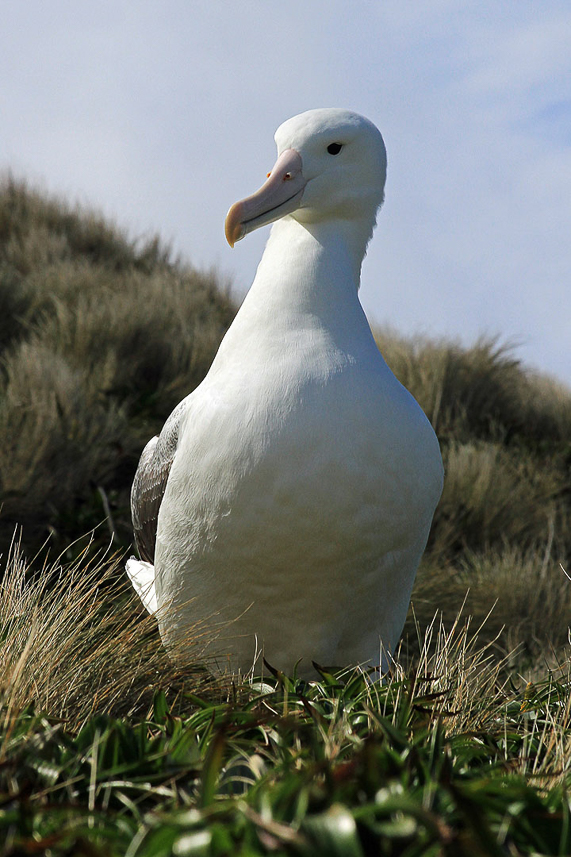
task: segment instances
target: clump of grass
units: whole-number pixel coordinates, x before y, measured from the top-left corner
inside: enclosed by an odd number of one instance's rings
[[[0,458],[0,550],[7,551],[15,522],[22,525],[26,548],[33,553],[51,531],[51,544],[59,551],[108,514],[100,498],[105,495],[114,517],[113,528],[120,545],[126,546],[132,541],[127,495],[143,444],[158,430],[174,406],[202,380],[235,310],[213,274],[203,274],[175,260],[156,237],[141,243],[129,240],[121,230],[89,211],[43,195],[8,176],[0,186],[0,428],[5,445]]]
[[[181,688],[184,684],[180,671],[167,656],[160,642],[156,621],[144,611],[123,570],[123,557],[116,554],[105,558],[88,540],[71,563],[58,561],[33,569],[15,541],[4,567],[0,591],[0,694],[7,724],[12,716],[32,706],[54,718],[62,719],[72,731],[91,716],[102,713],[135,717],[146,711],[157,687]],[[186,680],[194,690],[206,683],[204,670],[186,671]]]
[[[457,560],[447,561],[426,555],[421,565],[413,593],[413,608],[407,619],[404,634],[412,659],[417,656],[417,626],[427,629],[436,608],[449,626],[460,609],[478,625],[483,624],[478,636],[482,645],[491,644],[497,658],[511,669],[524,670],[528,675],[545,674],[546,670],[554,668],[568,657],[571,609],[571,586],[561,570],[561,564],[551,551],[549,544],[524,550],[509,545],[484,552],[465,551]]]
[[[526,370],[514,355],[513,349],[492,338],[483,338],[470,347],[418,338],[413,342],[387,331],[378,335],[379,346],[391,368],[424,408],[440,438],[445,469],[443,496],[436,511],[427,550],[412,597],[423,628],[437,609],[450,621],[467,596],[466,608],[479,624],[494,607],[484,631],[484,638],[498,638],[497,649],[504,652],[515,649],[514,662],[551,661],[565,643],[569,623],[571,590],[559,569],[559,562],[566,568],[571,551],[571,392],[557,382]],[[407,635],[414,640],[410,616]]]
[[[523,547],[546,541],[548,520],[555,520],[555,539],[566,556],[571,550],[570,502],[571,430],[571,392],[555,381],[527,371],[513,355],[512,350],[493,339],[483,339],[467,349],[451,343],[422,340],[408,341],[397,335],[385,333],[378,338],[381,349],[393,371],[417,399],[431,420],[441,443],[445,467],[445,485],[442,500],[436,513],[429,549],[439,553],[457,553],[465,549],[479,551],[504,543]]]
[[[451,341],[433,341],[418,337],[408,340],[391,331],[377,332],[377,341],[386,360],[401,382],[409,389],[426,412],[442,442],[446,443],[452,439],[462,443],[476,439],[507,444],[525,444],[535,453],[569,452],[571,431],[571,394],[564,386],[551,379],[525,369],[509,344],[501,343],[497,337],[482,337],[474,345],[465,347]]]
[[[5,695],[5,714],[0,726],[0,787],[11,810],[0,813],[0,828],[14,853],[44,847],[54,855],[74,853],[146,856],[161,854],[352,854],[452,854],[469,857],[475,854],[536,853],[559,855],[571,849],[571,834],[567,821],[571,808],[565,786],[569,779],[571,727],[568,670],[543,682],[515,687],[500,675],[500,666],[458,618],[451,629],[435,619],[421,640],[419,661],[411,672],[396,666],[386,682],[371,684],[362,670],[322,671],[320,680],[308,683],[277,673],[262,684],[227,689],[225,698],[190,694],[176,713],[169,709],[164,691],[157,689],[147,716],[132,725],[107,713],[116,694],[98,695],[99,714],[95,709],[79,729],[54,721],[54,713],[67,705],[63,682],[55,685],[47,711],[17,710],[18,684],[27,682],[34,637],[28,634],[16,663],[14,689]],[[63,608],[70,595],[80,609],[71,611],[79,625],[97,595],[88,586],[82,595],[67,591],[63,577],[57,581],[55,604]],[[67,682],[80,682],[82,645],[67,623],[74,642],[66,650],[75,669],[67,672]],[[131,642],[121,633],[105,654],[115,662],[131,657]],[[124,684],[124,694],[134,707],[139,703],[139,687]],[[46,638],[48,663],[63,641],[52,635]],[[22,604],[17,597],[11,604],[16,615]]]
[[[569,540],[568,509],[559,501],[564,481],[554,468],[538,467],[535,459],[528,453],[495,443],[478,442],[460,443],[453,441],[444,447],[445,482],[442,497],[435,517],[431,539],[431,550],[435,555],[456,555],[465,550],[483,552],[496,549],[508,544],[523,550],[547,541],[551,521],[557,525],[557,540],[563,546]]]
[[[95,212],[77,206],[72,207],[63,200],[37,191],[9,174],[2,179],[0,190],[0,308],[0,348],[5,349],[13,339],[25,338],[31,325],[49,305],[52,297],[67,297],[74,288],[73,278],[60,275],[71,269],[105,269],[109,274],[135,270],[145,273],[170,265],[170,252],[155,236],[141,243],[131,241],[123,231]]]
[[[76,502],[86,502],[96,485],[107,485],[126,454],[134,455],[136,447],[130,439],[125,409],[117,403],[89,393],[90,379],[87,369],[75,367],[37,340],[21,343],[16,351],[4,360],[6,382],[0,402],[0,433],[3,439],[3,453],[0,459],[0,483],[2,487],[4,548],[8,540],[8,527],[24,523],[29,527],[31,544],[45,539],[48,525],[59,524],[59,517]],[[104,517],[98,508],[97,519],[90,522],[93,527]]]

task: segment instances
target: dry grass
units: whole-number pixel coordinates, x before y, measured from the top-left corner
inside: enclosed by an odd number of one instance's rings
[[[0,460],[0,483],[2,487],[4,535],[3,546],[7,544],[9,527],[19,523],[29,529],[28,537],[33,543],[45,538],[47,525],[53,522],[78,500],[86,500],[94,484],[106,484],[127,451],[134,455],[136,446],[130,441],[125,409],[116,402],[89,395],[89,375],[86,369],[73,367],[38,340],[22,343],[4,361],[6,382],[0,402],[0,431],[3,441],[3,451]]]
[[[510,546],[481,553],[466,551],[457,560],[445,562],[426,555],[421,565],[413,593],[413,609],[409,611],[404,636],[413,659],[417,656],[417,625],[421,628],[428,627],[436,609],[448,627],[453,623],[460,610],[476,625],[482,625],[478,636],[481,645],[492,645],[496,656],[508,669],[522,672],[529,678],[545,674],[546,670],[557,668],[569,658],[569,637],[571,621],[571,585],[562,572],[560,563],[551,552],[549,543],[539,548],[524,551]]]
[[[172,259],[156,237],[139,245],[97,215],[33,191],[8,177],[0,187],[0,432],[4,442],[0,455],[0,550],[7,551],[15,524],[22,524],[24,545],[32,554],[51,532],[51,545],[58,551],[101,521],[107,513],[100,499],[103,491],[114,513],[114,529],[122,547],[132,541],[127,496],[142,445],[158,430],[174,406],[201,381],[234,314],[233,305],[220,288],[214,274],[202,274]]]
[[[99,713],[84,722],[55,723],[52,712],[17,711],[19,688],[40,665],[33,655],[35,634],[25,635],[12,672],[12,696],[5,694],[0,745],[0,785],[6,798],[0,818],[0,839],[9,843],[5,854],[37,853],[39,847],[54,854],[111,854],[204,853],[209,845],[226,853],[282,853],[327,854],[453,854],[464,857],[480,854],[568,854],[570,847],[568,782],[571,770],[570,669],[517,689],[503,674],[492,651],[458,618],[450,628],[436,618],[420,638],[420,658],[412,672],[396,667],[387,681],[371,684],[359,669],[327,674],[309,684],[279,674],[261,687],[231,689],[224,702],[192,696],[176,714],[169,709],[163,690],[157,693],[145,719],[131,723],[102,714],[119,699],[118,693],[98,694]],[[87,661],[89,677],[95,684],[131,651],[132,644],[121,634],[114,647],[91,647]],[[67,591],[62,577],[56,582],[60,600],[69,596],[75,607],[53,602],[77,620],[86,612],[97,620],[99,593],[90,588]],[[69,647],[65,634],[59,641],[47,632],[50,663],[57,647],[76,667],[66,675],[82,700],[90,691],[80,680],[81,657],[88,649],[82,641]],[[65,682],[59,681],[48,699],[52,710],[68,705]],[[123,681],[124,694],[133,696],[133,686]]]
[[[72,731],[91,716],[103,712],[116,716],[142,716],[147,712],[157,687],[170,687],[172,692],[203,689],[209,684],[203,670],[181,672],[169,660],[160,642],[156,621],[145,612],[123,572],[123,558],[117,555],[106,557],[94,550],[92,543],[84,547],[72,563],[56,562],[35,570],[24,559],[18,545],[14,544],[6,562],[0,590],[0,697],[6,725],[12,716],[30,706],[65,721]]]
[[[451,341],[432,341],[417,337],[410,341],[391,331],[385,330],[377,333],[377,342],[389,365],[403,384],[409,389],[426,412],[442,442],[467,442],[475,439],[528,446],[535,453],[540,451],[548,455],[555,450],[570,454],[571,422],[571,393],[566,387],[551,379],[525,369],[515,355],[513,347],[500,342],[496,337],[482,337],[473,346],[465,347]]]
[[[480,441],[464,443],[453,441],[444,448],[445,485],[434,523],[431,540],[431,551],[436,555],[455,555],[464,550],[484,552],[500,548],[505,545],[518,546],[522,551],[548,541],[551,527],[556,526],[558,544],[569,545],[569,511],[566,504],[560,501],[564,481],[555,467],[538,467],[535,459],[524,450],[515,451],[499,444]]]
[[[385,330],[377,339],[389,365],[422,405],[439,435],[445,467],[445,488],[435,516],[428,547],[412,597],[421,625],[425,628],[436,610],[440,610],[449,624],[466,598],[466,610],[479,625],[493,607],[482,633],[482,642],[497,638],[495,649],[504,655],[511,651],[510,663],[543,669],[564,656],[571,613],[571,587],[558,566],[567,567],[571,553],[571,392],[553,380],[527,371],[515,357],[512,349],[486,337],[467,349],[451,342],[409,341]],[[414,640],[412,620],[409,616],[407,635]]]
[[[509,666],[515,652],[509,651],[499,659],[495,646],[501,631],[495,629],[491,612],[479,627],[462,617],[466,607],[465,603],[449,624],[439,612],[428,625],[422,626],[416,621],[419,655],[413,674],[413,687],[408,690],[417,705],[421,705],[423,693],[431,702],[430,716],[433,724],[444,721],[448,735],[481,735],[483,740],[492,740],[513,730],[514,716],[527,711],[528,715],[521,724],[521,743],[517,756],[510,758],[510,771],[530,776],[536,784],[550,788],[567,780],[571,766],[571,642],[568,629],[566,645],[561,648],[559,662],[550,669],[544,667],[536,685],[528,676],[516,675]],[[403,681],[407,673],[397,669],[393,680]],[[521,697],[522,681],[525,688],[523,703]]]
[[[31,706],[55,719],[63,719],[72,731],[96,714],[139,718],[148,712],[155,690],[169,687],[172,703],[184,699],[185,691],[205,693],[218,700],[235,694],[227,675],[215,683],[203,669],[181,671],[169,659],[160,642],[156,622],[143,609],[123,573],[123,556],[103,556],[88,542],[71,563],[57,561],[38,569],[24,559],[18,544],[14,543],[5,564],[0,591],[0,702],[4,719],[4,734],[9,740],[11,717]],[[396,657],[381,704],[376,696],[381,688],[369,684],[370,716],[403,716],[404,693],[415,707],[428,703],[432,723],[444,718],[448,735],[499,729],[496,719],[511,699],[520,698],[516,687],[549,674],[555,683],[570,685],[571,653],[568,628],[559,628],[558,651],[538,670],[514,671],[514,663],[521,669],[521,657],[508,646],[521,646],[530,638],[540,652],[546,652],[548,634],[543,621],[552,615],[561,591],[547,556],[539,569],[529,560],[507,554],[486,566],[476,555],[444,599],[432,590],[440,572],[422,573],[406,636],[412,644],[408,653],[406,639]],[[541,755],[541,771],[556,770],[553,752],[570,764],[569,747],[560,743],[571,725],[569,705],[548,706],[553,722],[549,733],[544,723],[541,740],[552,749]],[[506,638],[489,603],[506,592],[505,576],[511,577],[519,562],[521,575],[514,588],[515,611],[521,610],[519,626]],[[336,732],[329,735],[332,755],[343,730],[343,713],[340,709]],[[564,614],[570,616],[571,584],[565,605],[558,604]],[[437,599],[444,605],[435,615],[428,613]],[[467,579],[474,583],[469,595],[461,596]],[[489,611],[481,625],[470,615]],[[549,695],[544,681],[540,693]]]

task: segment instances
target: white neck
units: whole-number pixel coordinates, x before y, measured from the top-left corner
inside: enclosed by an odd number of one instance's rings
[[[261,300],[267,309],[271,305],[282,312],[308,312],[318,314],[324,321],[333,311],[337,316],[348,303],[355,304],[360,282],[361,266],[367,241],[356,241],[349,223],[345,221],[300,224],[292,217],[285,217],[274,224],[255,278],[246,301],[253,304]]]
[[[311,337],[310,331],[320,330],[336,347],[348,352],[370,348],[379,354],[358,297],[361,264],[367,242],[361,239],[359,249],[345,221],[302,225],[291,217],[286,217],[274,224],[254,281],[233,324],[222,343],[216,363],[225,362],[226,355],[234,360],[239,352],[247,359],[247,353],[274,355],[282,349],[284,336]]]

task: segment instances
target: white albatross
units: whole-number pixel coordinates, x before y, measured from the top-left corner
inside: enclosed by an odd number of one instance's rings
[[[218,655],[217,668],[248,674],[260,652],[275,667],[304,676],[313,675],[312,661],[329,666],[378,666],[400,638],[416,573],[442,487],[443,471],[439,445],[430,423],[413,397],[395,378],[379,352],[358,298],[361,266],[384,194],[386,154],[382,136],[370,121],[345,109],[314,109],[291,118],[276,131],[278,158],[265,184],[250,197],[232,206],[225,224],[230,245],[262,225],[274,222],[256,277],[203,382],[172,413],[159,436],[152,439],[143,451],[132,489],[132,516],[140,561],[130,558],[126,570],[149,612],[157,612],[161,636],[168,649],[184,660],[186,639],[197,625],[206,631],[203,658]]]

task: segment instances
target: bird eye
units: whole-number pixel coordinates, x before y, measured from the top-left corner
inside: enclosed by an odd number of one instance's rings
[[[328,145],[327,149],[328,153],[332,155],[336,155],[340,152],[342,148],[342,144],[340,143],[333,143],[329,145]]]

